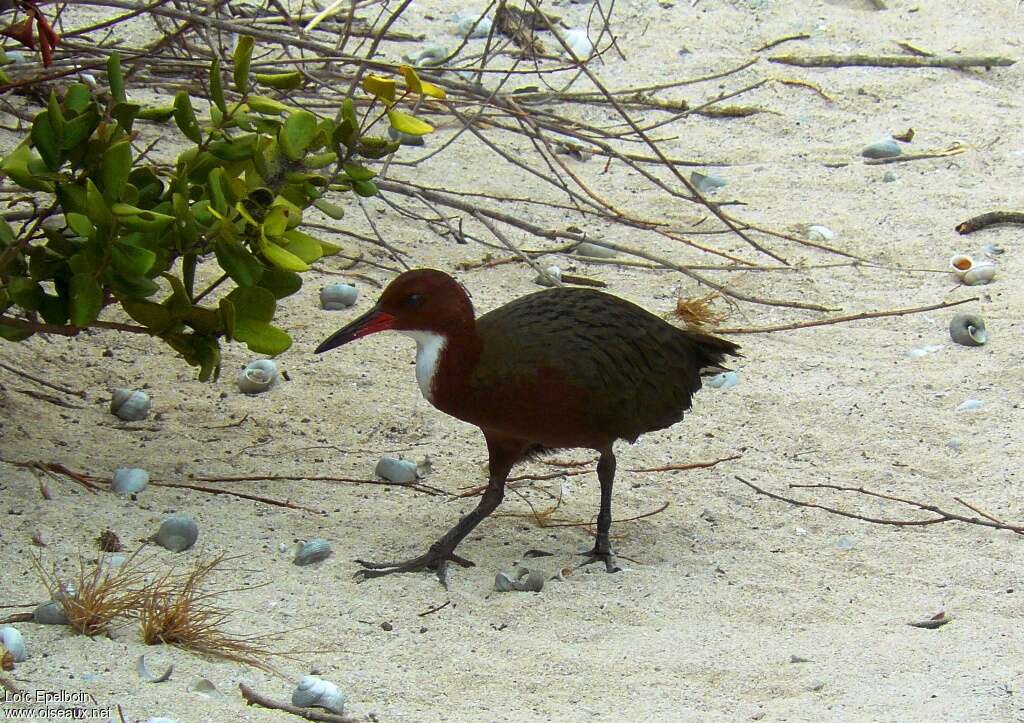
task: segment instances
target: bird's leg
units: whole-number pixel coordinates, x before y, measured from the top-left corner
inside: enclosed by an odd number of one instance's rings
[[[431,546],[426,553],[406,561],[395,563],[376,563],[356,560],[364,569],[357,571],[356,576],[362,580],[402,572],[410,572],[427,569],[435,570],[442,585],[446,588],[449,561],[464,567],[474,566],[473,562],[454,554],[454,550],[467,535],[499,506],[503,499],[506,480],[512,465],[521,454],[524,446],[503,444],[488,439],[490,476],[488,484],[477,507],[461,518],[457,524]]]
[[[597,470],[601,488],[601,497],[600,508],[597,520],[597,535],[595,545],[593,549],[579,567],[600,561],[605,564],[608,573],[621,571],[610,547],[609,537],[611,521],[611,500],[616,464],[616,460],[613,452],[610,448],[602,452],[597,466]]]

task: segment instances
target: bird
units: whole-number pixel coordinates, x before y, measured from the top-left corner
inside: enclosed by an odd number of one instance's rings
[[[404,561],[383,563],[358,560],[360,580],[397,573],[432,570],[447,588],[450,563],[470,568],[474,563],[454,552],[462,540],[502,503],[507,477],[515,464],[538,454],[561,449],[586,448],[598,452],[597,474],[601,488],[594,547],[580,566],[601,561],[608,572],[621,571],[610,545],[611,505],[616,465],[614,445],[619,439],[634,443],[642,434],[672,426],[688,411],[704,375],[722,371],[727,357],[742,357],[737,344],[696,329],[676,327],[628,300],[590,288],[556,287],[522,296],[477,318],[466,290],[450,274],[434,269],[413,269],[400,274],[388,284],[373,307],[324,340],[314,351],[319,354],[372,334],[392,330],[412,338],[416,344],[415,378],[424,397],[437,409],[481,429],[488,451],[488,483],[477,506],[420,555]]]

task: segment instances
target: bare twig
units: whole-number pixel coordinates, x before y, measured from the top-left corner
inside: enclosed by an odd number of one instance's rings
[[[324,723],[357,723],[358,719],[309,708],[302,708],[274,700],[259,693],[244,683],[239,683],[239,688],[242,696],[248,705],[256,705],[270,709],[277,709],[308,720]]]
[[[972,217],[964,221],[957,225],[955,230],[959,233],[964,235],[969,234],[987,227],[993,225],[1005,223],[1024,224],[1024,212],[1006,211],[992,211]]]
[[[998,56],[876,56],[861,54],[842,55],[830,54],[809,56],[773,56],[767,59],[771,62],[802,67],[832,68],[849,67],[928,68],[945,68],[958,69],[974,67],[1012,66],[1016,60]]]

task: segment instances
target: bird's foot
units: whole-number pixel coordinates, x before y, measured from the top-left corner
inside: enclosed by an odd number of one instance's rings
[[[424,554],[402,562],[386,563],[378,563],[361,560],[356,560],[364,569],[358,571],[354,574],[360,582],[369,579],[397,573],[413,572],[423,570],[435,570],[439,581],[446,590],[448,586],[448,577],[449,563],[453,562],[463,567],[472,567],[476,564],[467,559],[457,555],[453,551],[433,546]]]
[[[603,562],[608,573],[620,572],[624,569],[619,565],[615,556],[610,550],[600,552],[596,547],[588,553],[586,559],[576,566],[577,569],[598,562]]]

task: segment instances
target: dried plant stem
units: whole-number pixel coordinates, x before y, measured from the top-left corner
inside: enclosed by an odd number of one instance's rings
[[[1011,66],[1017,61],[1013,59],[999,56],[878,56],[860,54],[843,55],[825,54],[823,55],[797,56],[790,55],[768,57],[769,62],[801,67],[818,68],[864,67],[907,68],[942,68],[959,69],[977,67]]]
[[[1006,211],[992,211],[975,216],[964,221],[957,225],[955,230],[963,236],[993,225],[1005,223],[1024,224],[1024,212]]]
[[[719,328],[713,329],[714,333],[725,334],[768,333],[801,329],[868,319],[915,314],[956,306],[980,300],[978,296],[972,298],[918,307],[870,312],[866,312],[820,320],[815,320],[763,327],[751,327]]]
[[[842,492],[851,492],[861,495],[893,502],[901,505],[910,506],[934,515],[925,519],[906,519],[880,518],[849,512],[814,502],[808,502],[768,491],[737,475],[736,479],[759,494],[798,506],[823,510],[827,513],[871,523],[902,527],[925,526],[950,522],[958,522],[1008,531],[1024,535],[1024,525],[1018,525],[1005,523],[957,498],[957,502],[977,513],[982,517],[970,517],[945,510],[932,504],[886,494],[859,487],[850,487],[827,484],[790,484],[789,488],[810,489],[824,489]]]

